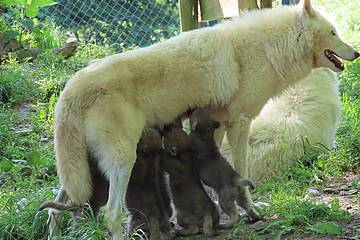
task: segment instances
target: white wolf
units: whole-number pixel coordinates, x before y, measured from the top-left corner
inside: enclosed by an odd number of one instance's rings
[[[145,126],[160,125],[171,122],[181,113],[192,107],[211,107],[225,113],[223,121],[232,150],[235,167],[244,177],[248,177],[248,165],[246,154],[250,122],[256,117],[269,98],[303,78],[315,67],[328,67],[338,72],[344,68],[337,56],[343,59],[352,60],[360,55],[340,39],[334,26],[319,13],[312,8],[310,0],[305,0],[301,5],[253,12],[237,21],[221,24],[214,27],[190,31],[156,45],[108,57],[78,72],[67,84],[59,99],[55,109],[55,147],[58,174],[63,188],[74,203],[81,205],[87,201],[92,190],[88,160],[89,150],[95,154],[100,167],[110,182],[109,193],[105,216],[113,239],[122,239],[121,207],[125,191],[136,156],[136,145]]]
[[[251,123],[249,138],[248,154],[249,168],[249,176],[251,179],[259,182],[273,175],[277,170],[286,168],[300,158],[304,153],[304,145],[315,148],[321,152],[334,147],[336,128],[341,116],[341,103],[339,95],[337,75],[327,68],[319,68],[313,70],[306,78],[290,87],[281,94],[268,101],[260,113]],[[231,151],[226,141],[222,145],[222,152],[228,157],[231,163]]]

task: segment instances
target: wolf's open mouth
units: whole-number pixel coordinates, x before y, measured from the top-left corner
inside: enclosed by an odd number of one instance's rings
[[[337,56],[336,53],[328,49],[327,48],[324,52],[325,56],[333,63],[334,63],[335,67],[340,68],[338,69],[344,70],[344,66],[343,64]]]

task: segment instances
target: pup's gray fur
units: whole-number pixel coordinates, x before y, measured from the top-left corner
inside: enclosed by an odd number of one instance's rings
[[[240,205],[247,213],[252,220],[257,220],[259,216],[251,204],[251,200],[248,200],[245,196],[246,187],[255,188],[254,182],[245,178],[241,178],[238,172],[236,172],[221,154],[214,139],[214,131],[220,127],[220,123],[211,119],[204,110],[198,109],[192,113],[191,122],[191,130],[190,137],[192,145],[196,152],[196,166],[202,182],[216,191],[219,197],[219,203],[221,208],[229,217],[229,221],[225,224],[221,226],[226,228],[231,227],[238,221],[239,215],[235,203],[235,199],[237,199]]]
[[[165,152],[164,157],[160,163],[169,174],[170,182],[170,187],[176,212],[177,222],[183,229],[176,231],[180,235],[199,234],[201,227],[205,235],[214,235],[214,226],[217,226],[219,222],[219,214],[216,205],[209,197],[203,187],[194,164],[194,154],[189,137],[180,127],[174,126],[164,132],[164,142]]]
[[[139,228],[146,233],[154,240],[161,239],[171,239],[170,226],[168,221],[169,217],[164,209],[163,201],[159,189],[159,163],[162,152],[162,143],[160,133],[154,129],[147,129],[144,133],[137,147],[137,158],[130,179],[126,193],[125,201],[128,209],[131,215],[129,220],[128,229],[129,233]]]

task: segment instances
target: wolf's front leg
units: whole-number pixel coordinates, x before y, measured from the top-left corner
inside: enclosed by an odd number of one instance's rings
[[[251,120],[245,117],[239,117],[236,121],[227,123],[226,132],[229,143],[231,148],[232,156],[232,162],[233,160],[235,170],[239,172],[242,177],[247,178],[249,175],[249,166],[247,156],[247,149],[249,136],[249,132]]]
[[[240,117],[237,121],[229,124],[226,129],[227,133],[228,140],[231,148],[233,161],[235,170],[239,172],[242,177],[247,178],[249,175],[249,165],[247,157],[247,148],[248,144],[249,132],[251,120],[245,117]],[[259,216],[253,206],[253,202],[248,187],[239,188],[239,193],[237,197],[237,201],[238,205],[244,209],[247,213],[250,218],[254,221],[259,219]]]

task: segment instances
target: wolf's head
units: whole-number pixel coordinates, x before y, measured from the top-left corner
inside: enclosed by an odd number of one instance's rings
[[[310,28],[313,33],[315,38],[315,42],[313,58],[314,66],[317,67],[327,67],[337,72],[344,70],[344,66],[340,59],[351,61],[355,60],[356,58],[360,56],[360,53],[344,42],[340,37],[335,27],[328,19],[312,8],[311,0],[304,0],[300,2],[298,7],[301,8],[301,19],[302,23],[305,28]]]

